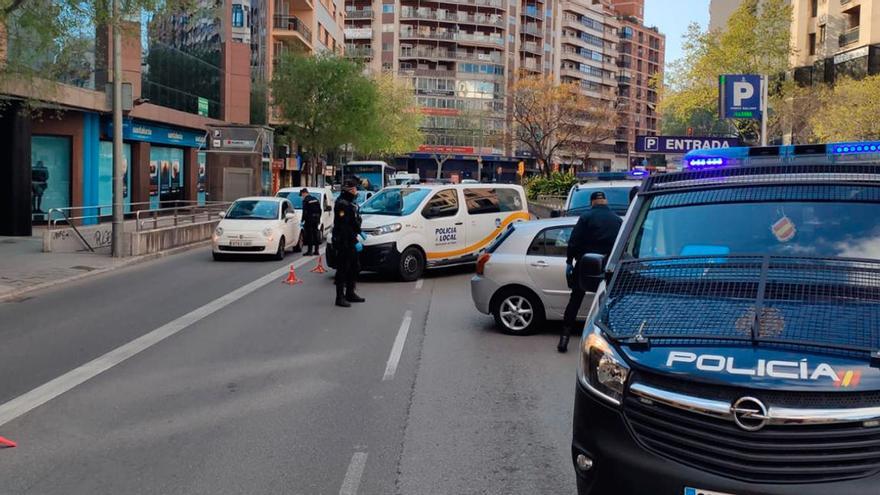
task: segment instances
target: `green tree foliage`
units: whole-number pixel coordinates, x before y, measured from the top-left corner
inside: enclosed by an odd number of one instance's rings
[[[420,128],[423,119],[421,109],[417,103],[413,87],[404,80],[396,78],[391,73],[381,73],[373,78],[377,98],[372,116],[367,120],[354,144],[359,153],[367,157],[385,158],[414,151],[423,141],[423,135]]]
[[[819,142],[832,142],[880,139],[880,76],[875,75],[859,80],[848,79],[838,80],[833,88],[823,94],[821,107],[809,118]]]
[[[718,76],[724,74],[756,74],[779,75],[787,70],[791,53],[790,36],[791,8],[785,0],[744,0],[730,18],[724,30],[720,32],[702,31],[698,24],[692,24],[684,38],[683,48],[685,55],[682,59],[671,65],[668,74],[668,84],[661,101],[660,112],[669,123],[664,125],[664,131],[693,127],[695,132],[716,132],[726,127],[710,117],[717,114],[718,88]],[[735,121],[736,132],[744,139],[753,140],[757,138],[759,124],[752,121]]]
[[[314,171],[319,158],[344,144],[360,141],[376,112],[378,91],[375,84],[363,73],[360,65],[331,53],[326,53],[312,56],[290,53],[284,56],[274,72],[271,89],[273,103],[287,124],[285,134],[293,141],[304,147],[311,157],[309,172]]]
[[[548,175],[536,175],[525,179],[523,185],[526,190],[528,199],[535,200],[540,195],[566,196],[572,187],[577,183],[577,179],[574,174],[563,172],[553,172]]]

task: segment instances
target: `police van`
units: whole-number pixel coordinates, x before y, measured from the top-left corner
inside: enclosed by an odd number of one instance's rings
[[[424,269],[475,262],[480,251],[511,223],[530,219],[523,187],[516,185],[488,184],[435,184],[384,188],[360,207],[364,237],[360,261],[362,270],[394,274],[406,281],[418,280]]]
[[[869,495],[880,491],[880,142],[701,150],[684,156],[684,171],[647,178],[637,195],[609,258],[587,253],[578,263],[577,280],[585,290],[596,291],[580,347],[571,452],[579,494]]]

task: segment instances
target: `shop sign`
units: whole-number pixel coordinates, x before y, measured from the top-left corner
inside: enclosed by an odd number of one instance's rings
[[[867,45],[847,52],[845,52],[834,56],[834,63],[839,64],[855,59],[863,57],[867,57],[869,54],[869,48]]]
[[[209,103],[207,99],[202,97],[198,97],[198,115],[203,116],[208,116],[209,110]]]
[[[141,141],[159,144],[199,148],[204,147],[206,143],[206,137],[204,133],[149,124],[129,119],[123,121],[123,139],[130,141]],[[113,133],[113,128],[111,120],[104,123],[104,134],[111,137]]]
[[[420,145],[417,151],[424,153],[458,154],[474,154],[474,147],[456,146],[426,145]]]

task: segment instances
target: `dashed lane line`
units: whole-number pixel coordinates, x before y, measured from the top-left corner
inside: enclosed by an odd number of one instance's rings
[[[367,453],[361,452],[356,452],[353,455],[345,475],[342,486],[339,493],[341,495],[356,495],[358,490],[365,467],[367,458]]]
[[[412,320],[412,311],[407,310],[405,314],[394,342],[387,362],[385,371],[382,381],[388,381],[394,378],[401,356],[407,336]]]

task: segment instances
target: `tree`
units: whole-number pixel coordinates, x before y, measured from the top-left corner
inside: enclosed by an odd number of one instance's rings
[[[785,0],[744,0],[731,16],[723,32],[702,31],[698,24],[690,25],[683,44],[684,57],[670,66],[667,88],[660,105],[660,113],[667,119],[685,124],[684,126],[711,130],[723,129],[723,125],[706,121],[706,116],[717,115],[718,77],[723,74],[764,74],[773,76],[787,71],[792,49],[790,43],[791,8]],[[739,136],[747,140],[757,139],[759,132],[759,122],[739,120],[733,124]]]
[[[375,85],[366,77],[358,64],[328,52],[312,56],[290,53],[283,56],[275,71],[271,83],[272,100],[286,122],[286,134],[293,141],[304,147],[308,151],[310,159],[304,171],[308,175],[313,175],[321,157],[345,144],[358,142],[361,138],[365,123],[371,122],[376,110],[377,90]]]
[[[377,94],[375,109],[369,120],[365,122],[358,139],[353,143],[360,154],[370,157],[386,158],[414,151],[423,141],[423,134],[420,129],[423,118],[412,87],[406,80],[400,79],[389,73],[381,73],[372,78]]]
[[[859,80],[848,79],[838,80],[833,89],[824,94],[822,107],[811,116],[810,122],[819,140],[825,142],[872,140],[880,139],[880,107],[877,103],[880,99],[880,76],[875,75]]]
[[[770,107],[774,110],[769,114],[768,125],[768,135],[782,137],[789,136],[790,144],[808,144],[817,142],[813,122],[813,118],[825,105],[828,89],[822,85],[803,87],[792,81],[784,81],[776,92],[770,96]]]
[[[578,135],[583,101],[579,86],[575,83],[555,84],[551,76],[528,76],[520,79],[512,87],[513,107],[513,140],[529,149],[541,167],[544,174],[549,174],[557,155],[563,150],[571,147],[572,142]]]
[[[606,102],[581,95],[579,105],[583,110],[580,116],[579,131],[569,145],[569,151],[586,169],[588,165],[591,154],[597,145],[604,143],[615,136],[618,123],[620,119],[617,110]]]

